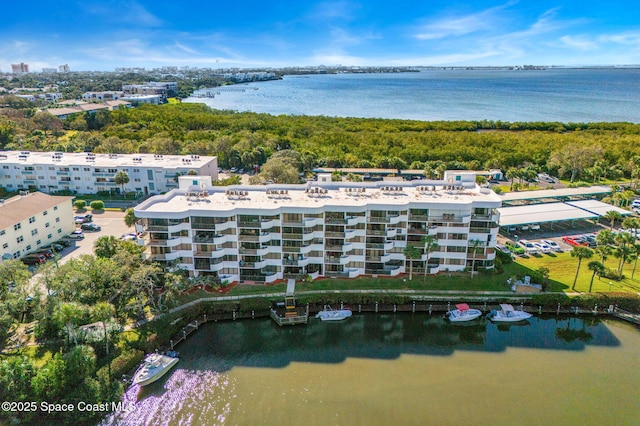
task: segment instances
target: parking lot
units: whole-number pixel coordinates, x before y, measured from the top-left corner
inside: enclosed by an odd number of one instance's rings
[[[112,235],[118,238],[123,234],[133,232],[133,228],[127,227],[124,222],[124,212],[116,211],[102,211],[104,212],[93,213],[93,222],[101,227],[101,230],[96,232],[84,231],[84,239],[75,241],[71,246],[64,249],[61,254],[61,258],[60,262],[63,263],[72,258],[85,254],[93,254],[93,247],[94,243],[98,238],[103,236]]]
[[[588,220],[580,220],[573,223],[569,222],[556,222],[544,224],[540,224],[540,229],[531,229],[531,226],[523,226],[511,227],[507,229],[501,228],[500,232],[497,239],[498,244],[503,245],[512,242],[529,241],[536,244],[542,240],[549,240],[553,241],[564,251],[571,251],[573,246],[563,241],[563,237],[594,234],[603,229],[610,229],[604,224],[598,223]]]

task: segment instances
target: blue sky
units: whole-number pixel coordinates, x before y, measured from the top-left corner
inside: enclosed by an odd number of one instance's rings
[[[111,70],[119,66],[156,67],[166,65],[208,67],[281,67],[295,65],[427,66],[502,65],[569,65],[640,64],[640,8],[636,0],[581,1],[515,0],[494,1],[422,0],[311,1],[247,0],[242,1],[142,0],[135,1],[113,0],[84,1],[64,0],[30,0],[27,6],[20,2],[3,3],[0,30],[0,71],[10,71],[10,63],[26,62],[35,71],[68,63],[72,70]]]

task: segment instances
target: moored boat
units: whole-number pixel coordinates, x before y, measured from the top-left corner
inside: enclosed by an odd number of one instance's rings
[[[483,313],[479,310],[470,308],[468,304],[464,303],[456,304],[456,309],[448,311],[446,315],[450,322],[461,322],[470,321],[479,318]]]
[[[491,321],[500,322],[513,322],[522,321],[527,319],[533,316],[532,314],[522,311],[516,311],[511,304],[500,304],[500,310],[492,310],[487,316]]]
[[[352,316],[352,311],[348,309],[333,310],[331,307],[325,307],[325,310],[320,311],[316,314],[316,318],[318,318],[323,321],[336,321],[343,320],[351,316]]]
[[[144,386],[154,382],[158,380],[166,374],[179,360],[177,352],[169,351],[165,354],[154,353],[147,356],[143,364],[138,369],[134,375],[133,380],[133,384],[137,384]]]

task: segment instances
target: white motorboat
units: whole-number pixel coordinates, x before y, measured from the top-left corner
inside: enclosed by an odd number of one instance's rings
[[[154,382],[158,380],[166,374],[179,360],[177,352],[169,351],[165,354],[154,353],[147,356],[143,364],[138,369],[134,375],[133,380],[133,384],[137,384],[144,386]]]
[[[352,311],[348,309],[333,310],[331,307],[325,307],[325,310],[320,311],[316,314],[316,318],[318,318],[323,321],[338,321],[343,320],[351,316],[352,316]]]
[[[479,318],[483,313],[479,310],[470,308],[468,304],[464,303],[460,304],[455,304],[456,309],[447,311],[446,315],[451,322],[461,322],[470,321]]]
[[[500,304],[500,310],[492,310],[487,316],[491,321],[500,322],[513,322],[522,321],[527,319],[533,316],[532,314],[522,311],[516,311],[511,304]]]

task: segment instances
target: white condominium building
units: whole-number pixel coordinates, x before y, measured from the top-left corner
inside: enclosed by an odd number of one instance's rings
[[[134,210],[138,219],[137,230],[143,233],[146,258],[189,271],[191,276],[212,275],[224,281],[269,283],[279,279],[306,276],[336,276],[353,278],[361,275],[394,276],[403,273],[435,273],[493,267],[499,214],[496,209],[501,206],[501,200],[493,191],[477,186],[474,174],[463,174],[454,181],[430,181],[359,183],[331,182],[330,175],[320,176],[320,181],[301,185],[285,185],[210,187],[196,177],[180,177],[180,188],[146,200]],[[436,241],[436,247],[425,250],[427,236]]]
[[[193,169],[198,175],[210,176],[213,180],[217,180],[217,158],[210,156],[186,155],[124,154],[105,154],[15,151],[0,151],[0,185],[9,191],[26,190],[54,193],[60,191],[69,191],[75,194],[83,194],[103,192],[134,192],[141,195],[165,192],[178,187],[177,176],[186,174]],[[125,172],[130,179],[123,187],[115,183],[115,175],[119,172]]]
[[[72,197],[66,196],[53,196],[38,192],[34,193],[25,193],[0,202],[0,252],[2,259],[19,258],[34,251],[40,247],[56,241],[76,230],[73,215]]]

